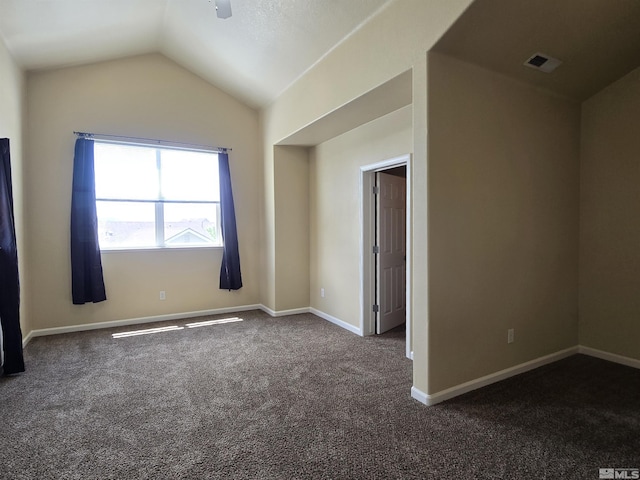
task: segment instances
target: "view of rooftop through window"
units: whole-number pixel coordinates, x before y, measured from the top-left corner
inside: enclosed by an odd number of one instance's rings
[[[95,155],[96,202],[97,208],[99,241],[102,249],[185,246],[222,246],[220,222],[220,200],[217,153],[164,147],[96,141],[94,149]]]

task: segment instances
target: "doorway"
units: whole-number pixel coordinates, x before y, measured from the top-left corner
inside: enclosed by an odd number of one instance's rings
[[[382,162],[361,167],[361,202],[362,206],[361,229],[362,236],[361,251],[361,331],[363,335],[373,335],[405,323],[406,337],[406,356],[412,359],[410,300],[411,296],[410,271],[410,211],[410,185],[411,171],[409,154]]]

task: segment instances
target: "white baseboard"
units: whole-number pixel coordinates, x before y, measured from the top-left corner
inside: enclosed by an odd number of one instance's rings
[[[35,337],[52,335],[92,330],[109,328],[173,320],[177,320],[189,318],[254,310],[260,310],[262,305],[245,305],[243,306],[228,307],[222,308],[198,311],[143,317],[78,325],[33,330],[23,339],[23,345],[26,345],[31,339]]]
[[[362,336],[360,328],[352,325],[342,320],[332,316],[326,313],[311,307],[277,311],[275,311],[261,304],[260,308],[266,313],[273,317],[278,317],[306,313],[311,313],[338,326],[358,335]]]
[[[212,315],[239,312],[253,310],[261,310],[273,317],[278,317],[306,313],[312,313],[317,316],[359,335],[360,335],[360,329],[343,321],[318,310],[307,307],[287,310],[275,311],[261,304],[256,304],[252,305],[248,305],[206,310],[152,316],[118,320],[87,324],[31,330],[23,339],[23,348],[29,343],[31,339],[36,337],[108,328],[182,319]]]
[[[346,322],[314,308],[309,308],[309,312],[332,323],[345,329],[362,337],[362,332],[360,328]]]
[[[358,335],[362,336],[361,329],[342,320],[332,316],[326,313],[311,307],[293,309],[277,311],[272,310],[264,305],[260,305],[260,307],[264,312],[273,317],[278,317],[306,313],[311,313],[338,326]]]
[[[26,347],[26,346],[34,336],[33,333],[33,331],[30,331],[24,338],[23,336],[22,345],[23,343],[23,348]]]
[[[420,390],[417,387],[413,386],[411,388],[411,397],[420,402],[428,406],[433,405],[428,402],[429,397],[430,396]]]
[[[430,406],[483,387],[506,379],[539,367],[562,359],[575,354],[579,352],[579,348],[576,346],[523,363],[479,378],[441,391],[430,395],[425,393],[413,386],[411,390],[411,396],[426,405]]]
[[[276,311],[269,308],[264,305],[260,305],[260,309],[272,317],[279,317],[283,316],[301,314],[305,313],[309,313],[309,307],[301,308],[284,310]]]
[[[635,359],[587,347],[581,346],[576,346],[500,371],[430,395],[423,392],[414,386],[411,389],[411,396],[415,399],[426,405],[430,406],[471,391],[508,378],[559,360],[578,353],[587,355],[631,367],[640,369],[640,360]]]
[[[635,368],[640,369],[640,360],[635,359],[599,350],[588,347],[582,346],[578,346],[578,353],[587,355],[601,359],[613,362],[627,366]]]

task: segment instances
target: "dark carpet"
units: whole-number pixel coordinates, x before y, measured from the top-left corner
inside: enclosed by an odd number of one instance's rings
[[[244,321],[114,339],[112,333],[171,325],[185,326],[187,320],[36,338],[26,348],[27,373],[0,379],[0,478],[7,479],[300,479],[304,478],[355,479],[425,478],[430,479],[599,479],[599,467],[640,467],[640,374],[638,370],[579,355],[484,388],[433,407],[427,407],[410,398],[412,363],[404,357],[404,332],[361,338],[310,314],[276,318],[254,311],[237,314]]]

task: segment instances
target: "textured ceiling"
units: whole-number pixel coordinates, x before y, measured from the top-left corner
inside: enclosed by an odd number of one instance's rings
[[[231,0],[233,16],[225,21],[217,18],[213,0],[0,0],[0,33],[15,60],[27,70],[63,67],[157,51],[256,109],[267,105],[328,52],[393,0]],[[640,65],[640,0],[476,0],[440,40],[434,50],[477,64],[579,101],[583,100]],[[522,66],[523,62],[538,51],[563,60],[563,64],[551,75]]]
[[[16,62],[28,71],[81,64],[158,51],[253,107],[262,107],[273,101],[277,96],[336,45],[387,4],[390,0],[231,0],[233,16],[225,21],[217,18],[213,1],[205,0],[0,0],[0,33]]]
[[[434,50],[471,62],[578,101],[583,101],[640,65],[640,0],[476,0],[438,42]],[[523,66],[524,62],[537,51],[562,60],[563,64],[553,73],[548,74]]]

